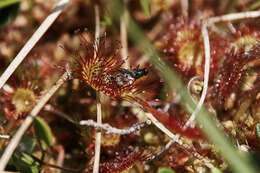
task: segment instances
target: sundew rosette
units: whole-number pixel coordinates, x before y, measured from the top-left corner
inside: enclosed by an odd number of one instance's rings
[[[137,81],[147,74],[148,72],[144,70],[143,74],[138,76],[138,75],[135,76],[136,73],[142,70],[138,67],[133,70],[121,68],[124,63],[120,55],[120,45],[117,41],[114,48],[108,47],[105,34],[101,37],[96,40],[92,41],[85,36],[84,37],[84,33],[80,33],[78,37],[81,43],[79,49],[73,54],[73,58],[75,62],[72,67],[72,74],[77,78],[79,78],[92,88],[105,94],[113,98],[117,99],[121,98],[129,100],[132,97],[138,94],[141,90],[137,88]]]

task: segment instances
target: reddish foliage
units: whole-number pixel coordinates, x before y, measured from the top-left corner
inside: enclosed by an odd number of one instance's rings
[[[184,122],[177,121],[175,118],[175,116],[167,114],[164,114],[158,111],[154,108],[150,106],[147,102],[139,98],[132,98],[141,105],[144,109],[152,114],[161,122],[175,132],[187,137],[195,139],[203,138],[203,136],[199,129],[195,128],[189,127],[184,130],[183,128],[184,124]]]
[[[193,76],[196,74],[195,69],[193,66],[187,66],[181,62],[180,58],[179,57],[179,51],[184,44],[188,42],[196,41],[198,39],[199,29],[199,24],[195,23],[187,23],[183,17],[178,17],[172,21],[169,22],[166,34],[164,36],[166,42],[164,44],[162,49],[166,56],[165,59],[170,61],[172,65],[176,68],[178,72],[184,76]]]
[[[35,84],[36,83],[32,83],[30,77],[32,76],[27,76],[23,73],[21,76],[21,80],[20,81],[16,79],[12,78],[12,82],[13,87],[8,85],[10,87],[11,87],[12,91],[4,91],[3,93],[3,97],[1,97],[0,102],[3,106],[3,109],[8,119],[17,119],[25,117],[31,111],[40,95]]]
[[[132,151],[126,150],[127,151],[120,150],[120,151],[115,153],[116,156],[114,158],[107,161],[103,163],[100,163],[99,167],[101,173],[119,173],[129,168],[135,164],[139,162],[142,162],[146,160],[150,155],[150,154],[146,152],[147,151],[141,149],[141,150],[136,151]],[[91,169],[87,172],[92,172],[92,167]]]
[[[260,52],[259,51],[260,46],[255,46],[248,51],[243,48],[236,51],[233,49],[228,53],[226,54],[226,58],[222,66],[219,70],[217,74],[217,78],[214,82],[213,88],[212,99],[216,107],[220,108],[220,106],[222,107],[226,100],[230,95],[232,93],[239,93],[239,88],[240,90],[241,85],[240,81],[243,75],[247,73],[248,69],[247,64],[250,62],[252,62],[258,58]]]
[[[100,91],[109,96],[117,99],[122,98],[127,98],[128,95],[134,95],[140,92],[136,87],[136,79],[130,80],[122,80],[122,73],[120,70],[124,62],[120,56],[119,48],[113,49],[108,48],[106,42],[106,35],[100,38],[93,43],[88,41],[81,33],[79,36],[81,42],[81,46],[77,53],[75,57],[73,57],[76,62],[76,67],[72,71],[77,77],[84,81],[87,85],[91,86],[94,90]],[[84,52],[83,55],[80,53]]]
[[[165,55],[164,59],[168,60],[176,69],[186,80],[196,75],[203,76],[204,68],[204,48],[202,36],[200,31],[202,25],[201,20],[195,19],[187,21],[182,17],[177,17],[169,22],[168,26],[167,31],[163,37],[167,40],[163,44],[162,49]],[[230,47],[228,42],[216,33],[209,30],[209,35],[211,47],[211,59],[210,74],[211,78],[219,67],[221,63],[221,60],[224,56],[224,54],[228,49]]]

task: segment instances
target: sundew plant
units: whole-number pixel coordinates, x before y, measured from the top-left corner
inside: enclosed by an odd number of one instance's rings
[[[241,1],[237,0],[175,0],[98,0],[0,0],[0,154],[0,172],[40,173],[45,172],[120,173],[176,173],[190,172],[211,173],[259,173],[260,125],[260,42],[260,10],[260,1],[256,0]]]

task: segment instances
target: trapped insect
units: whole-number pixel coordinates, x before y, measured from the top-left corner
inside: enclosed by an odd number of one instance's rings
[[[139,68],[139,64],[136,68],[132,69],[128,69],[120,68],[120,69],[116,71],[119,72],[116,76],[115,79],[117,83],[119,86],[123,86],[125,84],[123,83],[127,83],[131,84],[136,80],[148,74],[148,69],[146,68],[142,68],[144,69]]]
[[[130,69],[130,70],[122,68],[121,67],[118,71],[126,78],[131,78],[138,79],[148,74],[148,69],[146,68],[141,69],[140,70],[139,65],[134,69]]]

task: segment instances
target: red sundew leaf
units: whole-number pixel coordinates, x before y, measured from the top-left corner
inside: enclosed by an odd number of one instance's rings
[[[236,32],[234,34],[237,39],[246,35],[250,35],[256,37],[258,37],[259,39],[260,34],[259,27],[256,21],[255,23],[255,20],[251,19],[252,20],[248,19],[242,23],[244,24],[242,26],[241,23],[234,24],[234,26],[236,30]]]
[[[196,150],[198,153],[204,156],[211,152],[211,149],[199,149],[201,150]]]
[[[136,163],[146,161],[146,159],[150,157],[151,153],[150,153],[145,150],[141,149],[137,151],[124,152],[124,151],[117,152],[117,154],[114,159],[109,159],[109,160],[105,162],[101,162],[99,166],[100,170],[101,173],[120,173],[125,170],[126,170],[131,167]],[[93,167],[88,170],[88,172],[92,172]]]
[[[241,48],[238,50],[233,49],[227,53],[226,54],[225,56],[226,58],[222,66],[217,73],[217,76],[213,86],[213,92],[211,97],[213,98],[213,102],[216,108],[218,109],[222,109],[225,103],[225,102],[230,95],[231,93],[240,94],[241,80],[243,76],[247,73],[249,69],[247,68],[252,68],[249,64],[255,60],[257,60],[259,56],[259,45],[257,45],[248,50],[244,49],[246,48]]]
[[[134,97],[133,100],[134,100],[141,105],[144,109],[152,114],[160,121],[165,125],[171,129],[173,131],[187,137],[194,139],[200,139],[204,138],[204,137],[201,132],[198,128],[193,128],[189,127],[184,130],[183,128],[184,124],[179,122],[175,119],[173,119],[173,116],[166,115],[158,111],[154,108],[153,108],[145,101],[137,97]]]
[[[169,151],[168,149],[167,153],[164,154],[165,155],[167,154],[167,157],[160,157],[162,158],[158,160],[160,166],[164,166],[174,168],[175,171],[176,169],[176,172],[186,172],[182,170],[185,168],[184,167],[190,164],[190,159],[194,158],[193,157],[188,151],[184,152],[183,151],[179,152],[177,150],[173,151]]]
[[[189,79],[194,76],[198,75],[203,76],[204,70],[205,59],[204,52],[204,48],[202,35],[200,30],[201,28],[201,20],[198,20],[196,17],[188,21],[181,17],[176,17],[178,18],[171,19],[168,24],[169,25],[163,37],[165,39],[161,48],[165,55],[164,59],[166,59],[179,73],[182,77],[184,81]],[[224,52],[230,47],[228,42],[224,39],[218,34],[212,31],[209,31],[211,47],[211,57],[210,76],[210,80],[214,74],[219,67],[221,60],[224,56]]]
[[[38,98],[40,97],[40,94],[36,86],[38,85],[39,81],[32,82],[32,78],[31,74],[27,75],[23,70],[19,80],[14,77],[11,78],[11,86],[12,91],[4,91],[1,96],[0,103],[2,106],[6,116],[8,119],[12,119],[16,120],[21,119],[28,115],[28,113],[32,110],[36,103]],[[31,68],[26,70],[31,71]]]
[[[109,96],[116,99],[128,97],[126,96],[130,95],[134,95],[139,92],[137,92],[136,79],[126,79],[123,74],[119,71],[121,69],[124,62],[121,58],[119,48],[107,48],[106,35],[93,42],[89,42],[81,33],[79,37],[81,44],[80,50],[77,52],[84,52],[79,55],[79,53],[74,57],[76,66],[72,71],[78,79],[79,78],[94,89],[100,91]]]

